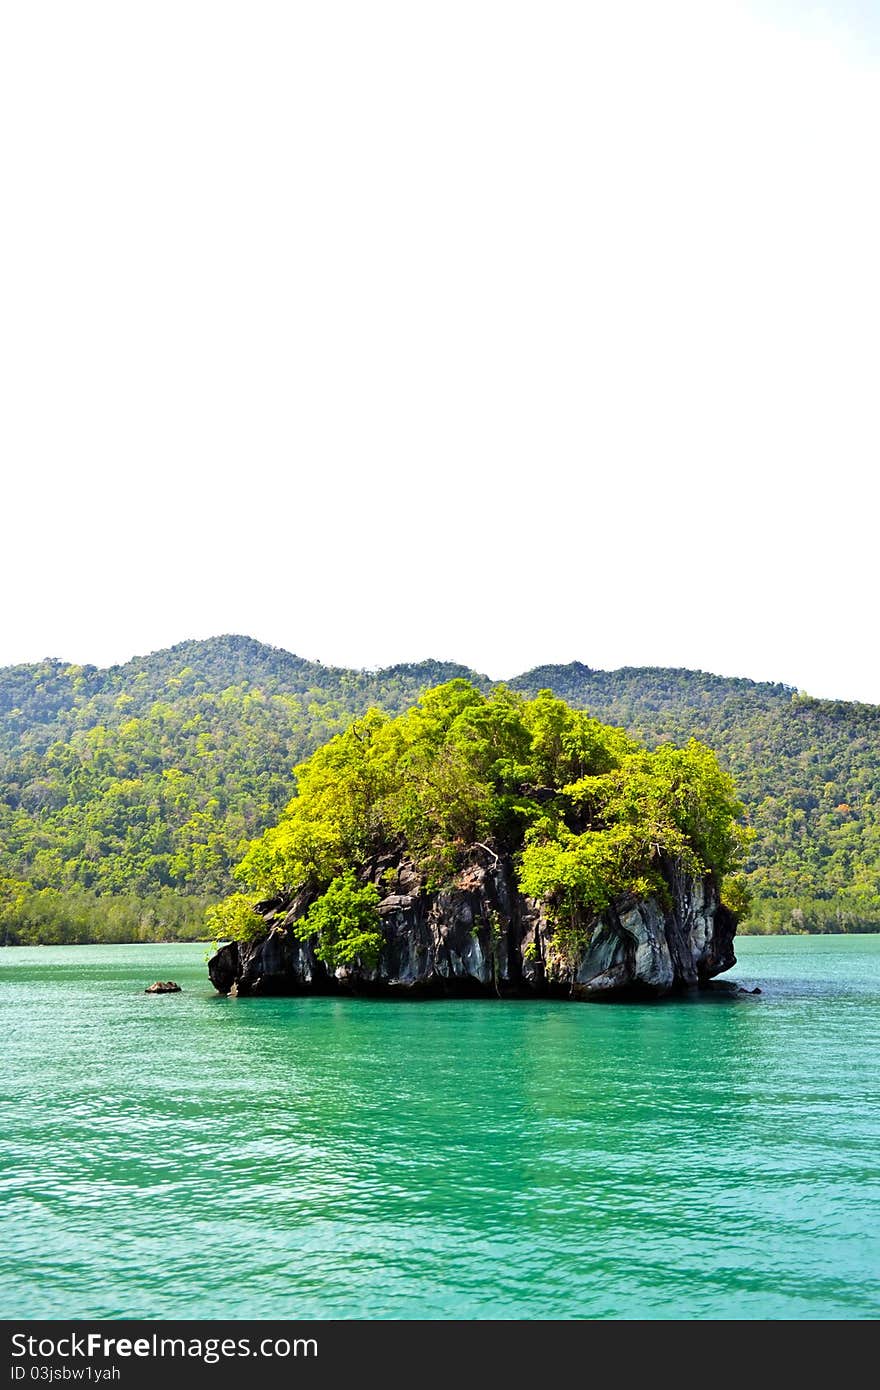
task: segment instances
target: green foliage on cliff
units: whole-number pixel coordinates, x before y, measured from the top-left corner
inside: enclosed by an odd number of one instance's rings
[[[230,895],[221,902],[210,906],[205,915],[205,923],[213,939],[233,939],[244,942],[254,939],[265,932],[265,923],[255,909],[256,898],[252,895],[235,893]]]
[[[720,878],[738,865],[749,836],[736,820],[743,814],[730,779],[709,750],[692,741],[683,749],[644,750],[619,729],[608,727],[543,691],[530,700],[501,686],[488,695],[459,678],[428,691],[413,709],[393,719],[373,709],[296,768],[298,792],[275,826],[252,844],[235,873],[253,893],[263,895],[307,887],[322,894],[303,923],[303,932],[318,931],[321,958],[338,963],[368,953],[374,958],[381,940],[375,921],[376,889],[356,887],[354,873],[374,854],[402,845],[437,888],[450,880],[473,845],[487,842],[518,855],[522,890],[548,904],[563,940],[620,895],[667,892],[661,864],[672,857],[694,874],[713,873]],[[236,936],[239,896],[214,915],[215,932]]]
[[[568,666],[541,668],[511,682],[515,688],[528,692],[549,684],[557,695],[621,726],[650,746],[695,737],[716,751],[723,766],[731,772],[755,833],[745,865],[752,905],[745,929],[767,931],[880,931],[880,706],[810,698],[788,686],[721,677],[702,672],[656,668],[627,668],[607,673],[574,663]]]
[[[751,835],[738,821],[744,811],[735,794],[732,779],[720,768],[714,753],[692,740],[683,750],[664,745],[653,752],[641,751],[631,744],[615,766],[600,773],[585,774],[563,789],[577,821],[590,827],[585,835],[574,833],[561,819],[549,827],[543,817],[526,832],[526,846],[522,856],[521,886],[528,895],[553,901],[560,931],[569,935],[571,948],[575,946],[581,914],[601,912],[615,896],[627,892],[640,896],[666,890],[655,869],[661,858],[676,860],[686,871],[698,875],[710,870],[721,882],[741,864]],[[748,904],[741,891],[726,893],[726,902],[734,910],[744,911]]]
[[[378,910],[380,893],[373,883],[358,886],[353,872],[348,872],[333,879],[322,895],[311,907],[306,915],[297,925],[297,935],[304,940],[316,937],[316,956],[332,969],[359,961],[367,968],[375,968],[382,943]]]
[[[23,917],[8,913],[0,939],[138,939],[199,932],[206,904],[233,889],[231,869],[252,839],[274,822],[293,792],[292,767],[376,704],[393,715],[409,707],[428,686],[465,676],[487,692],[491,683],[459,666],[430,662],[373,672],[354,672],[309,662],[243,637],[225,637],[181,645],[107,670],[52,661],[0,670],[0,876],[18,884],[28,901]],[[744,866],[753,902],[747,930],[880,930],[880,707],[809,699],[789,687],[656,667],[603,672],[576,663],[533,671],[509,683],[529,695],[545,688],[603,721],[619,726],[648,747],[697,739],[714,750],[735,781],[756,834]]]

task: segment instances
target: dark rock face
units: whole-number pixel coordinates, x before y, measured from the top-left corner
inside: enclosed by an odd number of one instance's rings
[[[170,981],[158,981],[146,988],[144,992],[148,994],[160,994],[181,992],[181,987],[176,982]]]
[[[385,895],[379,907],[385,941],[375,971],[352,965],[333,971],[316,958],[312,941],[299,941],[292,928],[314,900],[307,892],[258,905],[267,933],[252,942],[224,944],[208,963],[211,981],[220,993],[242,995],[359,993],[407,996],[556,996],[587,1000],[640,994],[657,996],[700,985],[735,964],[733,945],[737,919],[721,904],[714,880],[685,874],[673,863],[666,865],[667,899],[621,900],[597,918],[583,922],[586,945],[574,969],[562,965],[554,946],[554,930],[542,905],[519,893],[512,859],[479,846],[449,888],[430,892],[412,862],[388,857],[374,862],[362,878],[378,883]]]

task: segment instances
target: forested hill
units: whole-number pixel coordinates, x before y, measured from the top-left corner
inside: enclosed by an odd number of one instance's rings
[[[175,705],[193,696],[216,695],[236,689],[261,692],[265,696],[282,695],[324,704],[338,700],[342,709],[352,711],[389,699],[410,704],[427,685],[461,677],[488,683],[466,667],[453,663],[427,661],[414,665],[400,665],[375,673],[321,665],[243,636],[231,635],[199,641],[188,641],[115,667],[75,666],[57,660],[0,668],[0,751],[7,753],[19,749],[42,750],[77,731],[100,725],[113,728],[131,717],[147,715],[157,701]]]
[[[427,661],[368,673],[324,666],[243,637],[229,636],[180,645],[106,670],[51,661],[0,671],[0,939],[76,939],[96,933],[111,937],[200,930],[203,905],[229,889],[229,866],[240,858],[246,842],[272,822],[292,792],[291,767],[372,704],[396,713],[411,705],[423,689],[461,675],[487,689],[490,680],[456,664]],[[755,899],[753,925],[799,928],[880,926],[880,707],[809,699],[786,686],[663,668],[628,668],[606,673],[576,663],[533,670],[507,683],[527,693],[547,688],[606,722],[621,724],[648,744],[697,736],[716,749],[734,775],[757,833],[748,870]]]

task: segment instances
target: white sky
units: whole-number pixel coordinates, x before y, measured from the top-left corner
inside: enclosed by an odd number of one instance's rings
[[[877,607],[880,279],[880,48],[869,5],[786,3],[427,0],[129,4],[28,2],[4,6],[0,32],[0,269],[1,663],[55,656],[104,664],[190,637],[240,631],[329,663],[373,666],[429,656],[462,660],[499,678],[546,661],[678,665],[787,681],[818,694],[880,701]]]

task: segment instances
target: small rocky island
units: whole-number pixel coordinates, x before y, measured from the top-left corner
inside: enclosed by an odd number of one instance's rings
[[[298,792],[277,826],[253,843],[238,872],[253,892],[236,894],[214,911],[213,929],[220,946],[208,965],[211,982],[223,994],[252,995],[356,993],[404,996],[544,996],[587,1000],[659,995],[702,986],[734,964],[737,882],[729,880],[746,842],[733,786],[709,750],[696,743],[650,751],[545,692],[528,701],[502,688],[487,697],[463,680],[430,690],[414,710],[393,720],[373,712],[323,747],[296,771]]]

